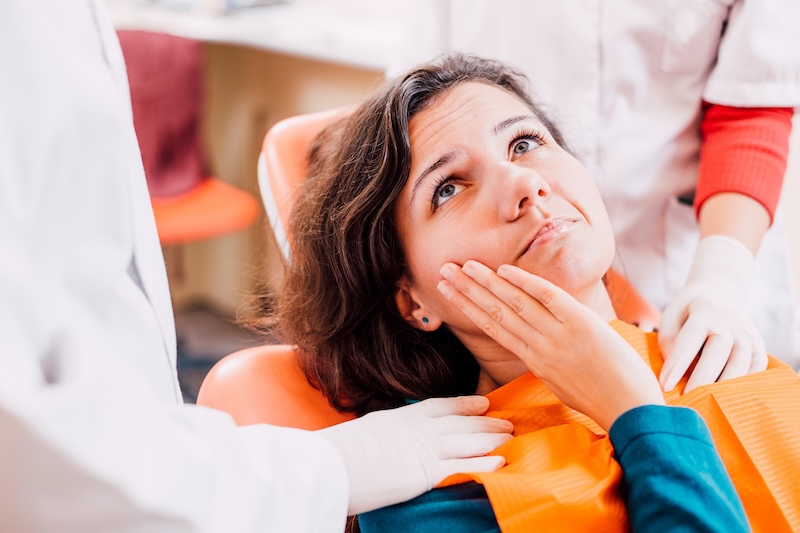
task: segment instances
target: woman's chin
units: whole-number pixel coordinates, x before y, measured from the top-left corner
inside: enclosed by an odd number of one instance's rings
[[[595,298],[598,285],[602,285],[603,277],[609,266],[603,266],[600,262],[587,264],[587,261],[581,261],[579,257],[578,260],[564,264],[557,268],[547,269],[536,274],[549,281],[583,303],[588,303]]]

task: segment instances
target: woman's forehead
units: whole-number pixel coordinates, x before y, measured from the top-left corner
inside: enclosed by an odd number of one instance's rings
[[[501,87],[487,83],[475,82],[467,82],[454,87],[441,95],[413,117],[409,122],[409,132],[412,156],[412,167],[422,164],[430,157],[439,157],[438,152],[447,151],[479,143],[506,130],[511,123],[524,122],[538,130],[546,129],[529,105],[516,95]]]
[[[426,131],[454,125],[461,127],[484,125],[492,126],[513,116],[528,116],[532,120],[540,124],[542,123],[530,106],[515,94],[502,87],[488,83],[473,81],[460,84],[437,96],[426,106],[410,119],[409,128],[412,139],[416,136],[426,137]]]

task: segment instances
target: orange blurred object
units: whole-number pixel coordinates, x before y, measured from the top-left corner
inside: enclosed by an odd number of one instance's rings
[[[256,199],[249,194],[223,181],[213,178],[205,178],[197,185],[185,193],[168,197],[160,197],[150,196],[160,241],[162,245],[173,245],[189,241],[202,240],[246,229],[256,221],[260,208]]]
[[[127,30],[117,31],[125,59],[131,95],[133,116],[160,241],[162,245],[172,245],[215,237],[245,229],[258,219],[259,205],[255,197],[219,179],[208,176],[200,132],[203,103],[204,59],[202,44],[194,40],[161,33]]]
[[[322,393],[309,385],[298,363],[294,350],[288,345],[266,345],[244,349],[227,356],[215,365],[207,375],[198,393],[197,404],[211,407],[230,413],[238,426],[260,423],[311,430],[321,429],[354,418],[352,414],[340,413],[330,406]]]

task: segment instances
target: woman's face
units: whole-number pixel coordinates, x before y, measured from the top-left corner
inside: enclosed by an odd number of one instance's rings
[[[495,269],[503,264],[515,265],[550,280],[583,301],[591,297],[611,263],[614,252],[613,236],[604,206],[590,175],[578,161],[554,142],[550,134],[525,103],[506,90],[485,83],[469,82],[457,86],[437,98],[426,108],[413,117],[409,124],[412,158],[410,176],[395,206],[395,217],[410,271],[407,287],[415,305],[435,326],[444,321],[458,335],[458,329],[475,333],[477,329],[437,291],[441,267],[449,261],[461,265],[471,258]]]

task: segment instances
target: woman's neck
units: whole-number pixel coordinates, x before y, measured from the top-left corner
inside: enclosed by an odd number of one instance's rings
[[[507,350],[485,335],[461,339],[477,360],[481,369],[476,393],[484,395],[506,384],[523,375],[529,371],[525,364],[518,356]],[[607,321],[615,319],[616,315],[607,291],[601,281],[598,285],[587,291],[579,301],[596,312],[602,318]]]

